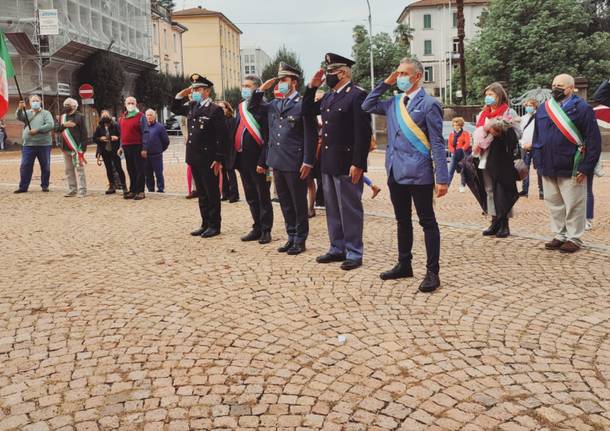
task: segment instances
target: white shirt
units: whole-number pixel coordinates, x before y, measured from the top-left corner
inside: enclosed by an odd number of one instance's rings
[[[424,90],[422,89],[424,88],[420,87],[418,89],[413,92],[409,94],[407,94],[408,99],[409,98],[407,103],[407,107],[410,107],[410,104],[417,94]]]

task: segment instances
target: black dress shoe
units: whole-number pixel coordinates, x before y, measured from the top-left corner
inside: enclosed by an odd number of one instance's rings
[[[243,235],[240,239],[245,242],[254,241],[258,240],[261,236],[261,232],[260,231],[252,230],[249,233],[244,236]]]
[[[234,203],[239,202],[239,197],[232,197],[234,198],[229,198],[229,203]]]
[[[413,277],[413,272],[411,264],[409,263],[398,262],[393,268],[380,274],[380,278],[383,280],[390,280],[404,278]]]
[[[13,193],[18,194],[25,193],[28,191],[26,190],[18,189],[13,192]]]
[[[43,187],[42,190],[42,192],[49,192],[49,188],[47,187]]]
[[[326,254],[319,256],[316,258],[316,262],[319,263],[324,264],[334,262],[342,262],[346,260],[346,258],[345,254],[336,254],[326,253]]]
[[[293,242],[289,241],[287,241],[284,245],[278,248],[277,251],[282,253],[286,252],[293,247]]]
[[[304,243],[300,244],[296,244],[295,242],[291,248],[287,250],[287,254],[290,255],[297,255],[302,253],[306,251],[306,248]]]
[[[346,271],[358,268],[362,265],[362,260],[350,260],[348,259],[343,262],[340,267],[341,269]]]
[[[426,293],[432,292],[437,289],[440,285],[440,279],[438,275],[428,271],[426,274],[425,278],[422,282],[419,287],[419,291]]]
[[[205,226],[204,226],[189,233],[193,236],[201,236],[208,228]]]
[[[109,189],[105,191],[106,196],[107,195],[114,194],[116,193],[116,189],[112,188],[109,188]]]
[[[133,199],[135,198],[135,194],[134,194],[130,192],[126,192],[128,193],[124,193],[123,196],[124,199]]]
[[[485,236],[491,236],[496,235],[498,231],[500,228],[500,220],[498,219],[494,216],[492,216],[492,220],[491,224],[488,229],[485,230],[481,233]]]
[[[270,231],[264,231],[260,236],[259,241],[258,239],[259,244],[267,244],[271,242],[271,235]]]
[[[528,192],[524,191],[522,191],[517,194],[520,196],[522,196],[527,197],[528,196]]]
[[[220,229],[212,228],[210,227],[206,229],[201,235],[202,238],[210,238],[216,236],[220,234]]]
[[[498,238],[505,238],[509,236],[510,234],[509,223],[507,218],[506,218],[499,220],[499,228],[496,234],[497,239]]]

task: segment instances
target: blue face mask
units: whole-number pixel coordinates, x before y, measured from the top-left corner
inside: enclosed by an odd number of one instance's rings
[[[290,89],[289,83],[287,82],[280,82],[278,85],[278,90],[281,94],[285,95],[289,93]]]
[[[39,110],[41,107],[41,102],[37,101],[33,101],[32,103],[31,101],[31,108],[34,110]]]
[[[534,112],[534,107],[530,106],[526,106],[525,108],[525,112],[530,114]]]
[[[245,87],[241,89],[241,95],[244,100],[248,100],[250,99],[252,95],[252,90],[249,88]]]
[[[484,101],[485,101],[485,105],[492,105],[496,103],[496,99],[495,97],[490,95],[486,95]]]
[[[397,78],[397,86],[400,90],[404,92],[408,92],[412,87],[413,85],[410,80],[408,76],[401,76]]]
[[[201,93],[197,92],[194,91],[191,95],[193,101],[197,103],[199,103],[202,101],[202,97]]]

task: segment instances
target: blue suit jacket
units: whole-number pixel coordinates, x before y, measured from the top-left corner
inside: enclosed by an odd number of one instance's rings
[[[269,136],[265,146],[267,156],[266,163],[271,168],[283,171],[298,172],[303,164],[313,166],[315,161],[315,146],[317,139],[316,117],[312,115],[306,115],[302,109],[302,98],[299,94],[288,100],[283,108],[282,99],[275,99],[268,103],[263,102],[264,92],[257,91],[252,95],[248,107],[251,113],[255,115],[265,115],[268,121]]]
[[[388,141],[385,164],[388,176],[392,174],[397,184],[412,185],[448,184],[449,180],[445,149],[445,143],[442,135],[443,115],[440,103],[422,89],[414,97],[409,104],[408,111],[413,120],[426,135],[431,147],[431,158],[427,157],[416,149],[408,140],[401,130],[396,117],[396,97],[385,100],[378,100],[391,87],[384,82],[380,82],[364,101],[362,108],[372,114],[386,115],[387,119]]]

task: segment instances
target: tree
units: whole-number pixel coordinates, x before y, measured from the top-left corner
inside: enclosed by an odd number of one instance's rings
[[[147,108],[152,108],[158,112],[165,106],[166,106],[173,95],[171,92],[169,77],[154,70],[147,70],[142,72],[136,82],[134,95],[140,104]]]
[[[175,2],[172,0],[158,0],[157,3],[158,4],[163,7],[165,8],[171,13],[175,7]]]
[[[303,90],[303,84],[305,77],[303,77],[303,69],[297,54],[289,50],[283,45],[278,51],[271,63],[268,64],[264,69],[261,76],[263,82],[277,76],[280,62],[284,62],[296,68],[299,72],[302,78],[299,81],[299,90]],[[272,89],[266,93],[267,100],[270,100],[274,98]]]
[[[589,81],[591,86],[596,86],[606,77],[610,68],[610,34],[599,31],[592,31],[590,27],[592,17],[582,3],[571,0],[494,0],[490,5],[488,13],[480,22],[481,31],[479,37],[472,41],[466,51],[466,62],[469,70],[476,70],[476,74],[466,75],[470,95],[479,98],[484,87],[493,81],[504,81],[507,85],[507,90],[513,95],[518,95],[533,88],[550,85],[554,76],[560,73],[568,73],[574,76],[585,76]]]
[[[410,55],[410,42],[412,38],[412,30],[404,25],[399,25],[394,32],[394,39],[386,32],[379,33],[373,36],[373,52],[374,74],[377,80],[387,77],[394,70],[395,70],[401,59]],[[353,67],[353,81],[366,88],[370,89],[370,41],[368,32],[363,25],[356,25],[353,30],[353,36],[354,44],[352,48],[352,52],[353,58],[356,63]]]
[[[462,95],[462,102],[465,103],[467,98],[466,71],[464,43],[465,33],[464,4],[464,0],[457,0],[457,21],[458,43],[459,65],[460,87]]]
[[[94,96],[96,109],[100,112],[103,109],[111,109],[115,114],[122,101],[122,92],[125,82],[125,76],[121,62],[117,58],[107,51],[97,51],[88,58],[77,73],[77,76],[79,84],[88,83],[92,85],[94,89]]]
[[[238,105],[242,100],[241,93],[241,89],[238,87],[235,87],[227,89],[223,92],[224,100],[226,101],[235,109],[236,109]]]

